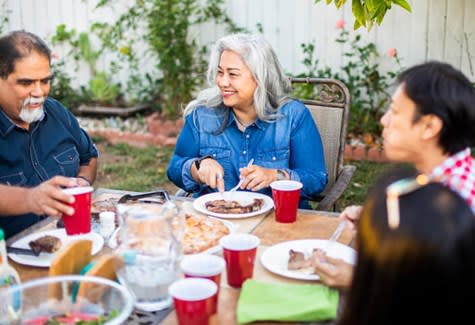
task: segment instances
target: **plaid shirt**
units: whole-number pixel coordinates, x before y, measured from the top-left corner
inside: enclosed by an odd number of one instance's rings
[[[434,168],[431,175],[437,178],[440,178],[443,183],[453,190],[459,193],[467,202],[471,207],[472,210],[475,214],[475,159],[471,157],[470,148],[464,150],[459,152],[445,160],[442,164]]]

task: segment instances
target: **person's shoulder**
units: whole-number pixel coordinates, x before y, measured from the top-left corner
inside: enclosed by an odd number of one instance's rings
[[[75,120],[74,116],[65,106],[55,99],[50,97],[48,97],[45,102],[44,104],[44,108],[46,112],[49,116],[53,116],[56,120],[59,120],[65,123],[71,124],[71,120]]]
[[[290,114],[296,115],[300,115],[307,111],[307,109],[305,105],[304,105],[302,101],[295,99],[291,99],[281,106],[280,109],[281,113],[285,115]]]
[[[201,106],[198,106],[194,109],[193,114],[194,116],[200,119],[204,118],[206,119],[213,118],[222,119],[226,112],[226,108],[224,107],[210,107],[203,105],[199,105]]]
[[[51,97],[47,97],[47,98],[44,105],[45,105],[45,108],[55,110],[67,110],[66,107],[57,100]]]
[[[47,113],[56,115],[57,116],[66,117],[71,114],[67,108],[62,104],[54,98],[48,97],[45,102],[44,105],[44,109],[45,109]]]

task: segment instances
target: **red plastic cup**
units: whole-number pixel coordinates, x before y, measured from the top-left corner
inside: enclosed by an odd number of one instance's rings
[[[209,307],[209,314],[212,315],[216,313],[218,309],[219,289],[220,291],[221,274],[225,267],[225,262],[223,258],[218,256],[205,254],[200,254],[196,255],[192,255],[184,257],[181,263],[181,268],[186,278],[203,278],[208,279],[216,283],[217,287],[217,294],[213,297],[211,305]]]
[[[93,188],[91,187],[76,187],[72,188],[63,189],[63,193],[64,192],[75,197],[75,202],[69,205],[74,208],[74,215],[69,215],[63,214],[62,216],[64,223],[65,230],[68,235],[75,235],[79,234],[88,233],[91,231],[91,203]]]
[[[227,280],[228,283],[231,287],[240,288],[245,280],[252,278],[256,254],[257,248],[260,242],[259,238],[253,235],[247,234],[229,234],[220,239],[220,244],[223,248],[223,255],[226,262]]]
[[[296,221],[297,217],[297,212],[299,204],[300,196],[300,192],[303,184],[297,181],[288,180],[274,181],[270,185],[272,189],[272,195],[275,207],[275,221],[282,223],[292,223]]]
[[[210,316],[208,308],[211,302],[211,299],[216,295],[217,289],[217,284],[208,279],[198,278],[185,278],[172,283],[169,288],[169,293],[173,300],[176,314],[179,325],[208,325]]]

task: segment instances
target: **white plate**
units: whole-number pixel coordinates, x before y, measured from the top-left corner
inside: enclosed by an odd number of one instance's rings
[[[18,240],[11,245],[13,247],[25,248],[30,249],[28,243],[31,241],[43,236],[48,235],[58,237],[61,241],[63,246],[72,241],[79,239],[88,239],[93,242],[92,251],[92,255],[94,255],[100,251],[104,244],[104,240],[99,234],[92,232],[85,234],[69,236],[66,233],[64,229],[55,229],[31,234]],[[54,253],[47,253],[41,252],[39,256],[34,256],[10,253],[7,255],[14,261],[21,264],[40,267],[49,267],[55,255]]]
[[[266,195],[258,193],[243,191],[238,191],[231,193],[229,199],[234,200],[238,202],[242,205],[246,205],[252,203],[254,198],[259,198],[264,200],[263,205],[260,210],[252,212],[240,214],[227,214],[212,212],[206,209],[205,204],[210,201],[223,199],[223,194],[217,192],[204,195],[198,198],[193,201],[193,207],[198,211],[204,214],[216,217],[223,218],[234,219],[251,217],[259,215],[264,213],[268,211],[273,208],[274,204],[272,198]]]
[[[327,240],[310,240],[299,240],[284,242],[273,246],[267,249],[261,256],[260,260],[262,265],[268,270],[279,275],[290,278],[304,280],[319,280],[319,276],[315,274],[306,274],[302,272],[288,270],[287,265],[288,265],[289,253],[290,249],[306,253],[309,256],[314,248],[323,248],[326,246]],[[329,256],[339,258],[349,263],[354,264],[356,260],[356,251],[352,248],[341,243],[335,242],[328,253]]]
[[[118,227],[113,233],[110,238],[107,244],[110,248],[115,249],[118,247],[117,238],[118,234],[119,236],[120,227]],[[220,221],[227,227],[230,233],[234,233],[235,231],[239,226],[229,221],[225,220],[217,219]],[[202,252],[196,254],[214,254],[219,252],[221,248],[218,244],[215,246],[210,248]],[[208,216],[206,217],[210,218],[214,217]],[[186,255],[190,255],[192,254],[188,254]],[[213,218],[216,219],[218,218]]]

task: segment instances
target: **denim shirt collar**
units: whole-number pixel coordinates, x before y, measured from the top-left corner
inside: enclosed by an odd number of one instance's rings
[[[232,113],[233,114],[228,114],[233,118],[229,118],[228,120],[227,127],[228,127],[233,123],[235,124],[236,128],[238,128],[238,124],[235,116],[234,113],[231,108],[228,108],[230,113]],[[266,130],[265,129],[268,123],[260,120],[261,119],[257,118],[254,124],[257,127],[262,130]]]
[[[4,112],[2,108],[0,106],[0,133],[3,137],[7,135],[17,126],[8,115]],[[44,107],[44,113],[40,120],[36,122],[31,123],[30,125],[30,129],[31,131],[33,125],[36,123],[40,122],[45,118],[47,114],[45,106]]]

